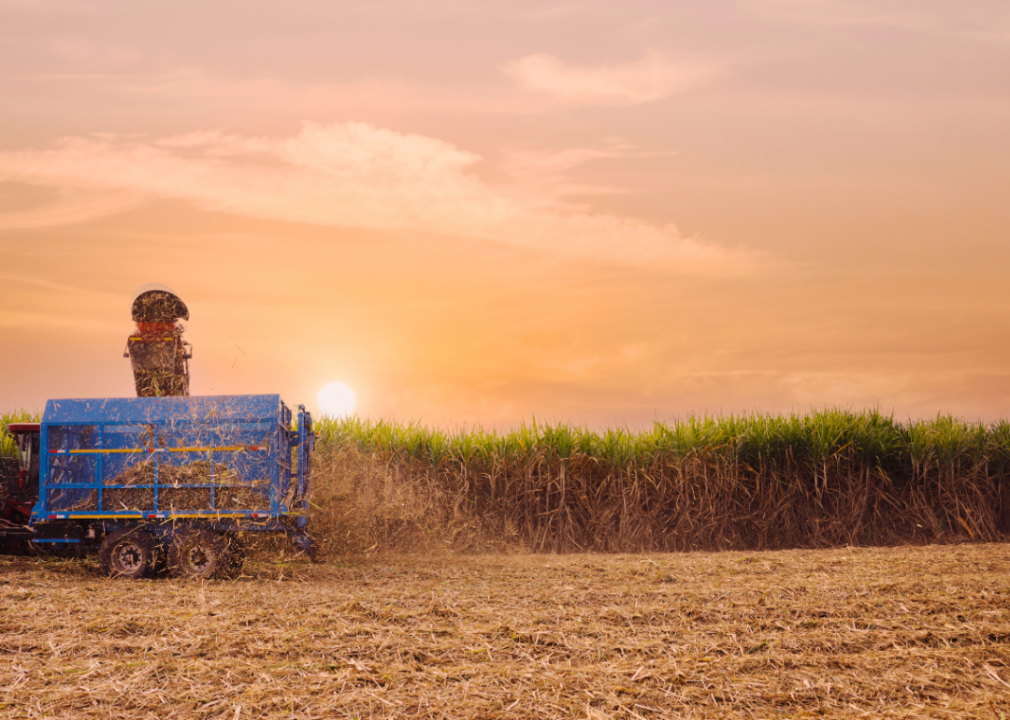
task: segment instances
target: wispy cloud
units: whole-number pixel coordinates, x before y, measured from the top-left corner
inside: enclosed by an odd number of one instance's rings
[[[413,111],[434,109],[455,114],[472,112],[514,114],[526,114],[539,111],[538,103],[517,98],[515,89],[504,83],[500,85],[484,83],[469,85],[462,89],[449,85],[434,84],[411,78],[405,73],[386,74],[375,73],[352,79],[319,81],[275,75],[222,76],[199,67],[182,66],[160,73],[133,76],[125,80],[110,75],[109,80],[122,84],[123,91],[133,96],[169,98],[176,102],[220,102],[245,108],[262,108],[264,98],[285,97],[285,109],[294,117],[357,113],[373,114],[408,108]]]
[[[47,149],[0,153],[0,179],[72,190],[129,192],[135,196],[181,198],[207,210],[281,221],[441,234],[482,239],[599,262],[650,267],[675,272],[718,274],[739,272],[753,265],[754,256],[681,236],[673,225],[657,226],[636,219],[550,207],[485,183],[469,170],[480,157],[438,139],[388,130],[364,123],[306,124],[298,135],[287,137],[251,137],[208,131],[149,140],[109,135],[65,138]]]
[[[891,1],[809,0],[756,0],[746,4],[757,14],[768,15],[789,21],[820,25],[878,27],[936,36],[1006,39],[1010,31],[1010,16],[1006,13],[993,13],[991,9],[998,4],[979,3],[974,5],[961,3],[914,3]]]
[[[15,210],[10,206],[0,212],[0,230],[11,230],[37,228],[55,225],[66,225],[84,222],[126,210],[137,205],[140,199],[132,193],[110,188],[57,188],[56,192],[51,193],[40,201],[20,204]]]
[[[650,52],[640,60],[632,63],[589,66],[569,64],[549,54],[533,54],[508,63],[504,68],[505,72],[521,85],[532,90],[544,92],[560,102],[577,105],[630,105],[651,102],[688,89],[710,79],[720,71],[714,64],[694,60],[674,61],[658,53]]]
[[[588,204],[573,205],[571,197],[586,198],[591,196],[625,194],[630,191],[625,187],[609,183],[602,183],[573,178],[572,171],[584,165],[598,161],[653,156],[657,153],[643,153],[624,143],[612,141],[600,147],[573,147],[554,149],[514,149],[506,151],[497,165],[512,182],[514,188],[530,201],[547,206],[588,209]]]
[[[0,4],[0,13],[15,15],[78,15],[92,14],[93,11],[83,4],[69,0],[3,0]]]
[[[572,169],[591,161],[627,157],[632,154],[627,147],[614,146],[601,148],[589,148],[579,147],[545,150],[516,150],[508,152],[502,164],[504,169],[514,176],[523,178],[536,177],[559,178]]]

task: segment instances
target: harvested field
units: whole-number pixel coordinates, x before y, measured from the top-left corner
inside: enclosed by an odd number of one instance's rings
[[[335,564],[252,564],[238,581],[200,583],[166,580],[127,582],[102,579],[90,562],[0,558],[0,688],[0,717],[147,718],[270,718],[811,717],[883,717],[1004,718],[1010,709],[1010,548],[997,544],[639,555],[451,555],[359,557]]]

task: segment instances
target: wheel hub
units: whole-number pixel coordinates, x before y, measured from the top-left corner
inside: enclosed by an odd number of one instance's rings
[[[213,564],[213,557],[206,547],[196,546],[198,547],[191,548],[187,555],[189,565],[196,571],[202,571]]]
[[[144,551],[137,543],[122,543],[116,550],[114,557],[116,566],[120,571],[128,573],[139,570],[144,564]]]

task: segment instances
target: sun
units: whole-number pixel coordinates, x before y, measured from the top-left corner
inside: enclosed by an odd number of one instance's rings
[[[317,398],[318,405],[321,411],[322,415],[335,418],[346,417],[352,414],[356,403],[356,397],[354,391],[346,384],[339,382],[335,382],[326,384],[319,392]]]

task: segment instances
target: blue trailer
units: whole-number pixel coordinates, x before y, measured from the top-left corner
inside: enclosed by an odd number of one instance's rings
[[[311,557],[314,553],[307,516],[315,435],[310,414],[300,405],[295,427],[292,414],[277,395],[191,396],[49,400],[37,434],[38,497],[27,524],[32,542],[97,549],[101,570],[112,576],[140,578],[166,568],[172,576],[202,578],[235,576],[244,562],[240,533],[284,533]],[[23,428],[18,446],[33,447]]]

